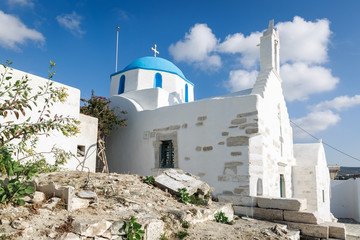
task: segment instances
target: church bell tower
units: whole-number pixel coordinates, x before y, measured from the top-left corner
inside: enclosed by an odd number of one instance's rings
[[[280,46],[278,30],[274,27],[274,20],[269,21],[269,25],[268,29],[263,33],[263,35],[260,40],[260,70],[263,71],[268,71],[272,69],[279,74],[280,68],[279,52]]]

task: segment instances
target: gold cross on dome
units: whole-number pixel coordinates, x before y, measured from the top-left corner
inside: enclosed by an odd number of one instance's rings
[[[154,51],[154,57],[156,57],[156,54],[160,54],[159,53],[156,48],[157,48],[157,46],[155,43],[154,47],[151,48],[152,51]]]

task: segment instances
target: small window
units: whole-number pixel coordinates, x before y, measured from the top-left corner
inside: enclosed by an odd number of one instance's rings
[[[161,88],[162,88],[162,75],[160,73],[156,73],[155,75],[154,82],[154,88],[158,87]]]
[[[284,175],[282,174],[280,174],[280,196],[281,198],[285,198],[286,196],[285,186],[285,182]]]
[[[325,192],[326,191],[322,190],[322,194],[323,202],[325,202]]]
[[[263,191],[262,180],[260,177],[257,181],[257,196],[259,196],[263,195]]]
[[[174,168],[174,150],[172,141],[162,141],[161,147],[160,158],[160,168]]]
[[[188,102],[188,84],[185,84],[185,102]]]
[[[120,79],[119,84],[118,94],[120,94],[124,93],[125,83],[125,75],[122,75]]]
[[[83,145],[78,145],[77,148],[77,157],[84,157],[85,155],[85,146]]]

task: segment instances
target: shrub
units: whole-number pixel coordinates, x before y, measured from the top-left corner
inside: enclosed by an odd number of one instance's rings
[[[136,218],[133,216],[132,215],[130,221],[126,222],[125,231],[126,235],[126,239],[129,240],[141,240],[145,232],[142,230],[141,229],[142,225],[136,222]]]
[[[223,223],[225,224],[228,223],[228,218],[226,217],[224,212],[220,211],[221,212],[217,212],[214,216],[216,222]]]
[[[186,188],[178,188],[178,191],[177,195],[180,202],[185,203],[189,202],[190,198],[189,197],[189,193],[188,193]]]
[[[152,176],[146,176],[145,180],[143,181],[146,183],[150,185],[153,185],[155,182],[155,178]]]
[[[189,236],[188,232],[186,231],[180,231],[176,234],[176,238],[180,239],[184,239],[185,237]]]

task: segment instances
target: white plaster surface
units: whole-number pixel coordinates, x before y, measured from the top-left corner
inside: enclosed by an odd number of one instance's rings
[[[62,135],[62,133],[55,131],[50,131],[48,136],[43,135],[39,136],[39,139],[36,150],[38,152],[49,152],[54,146],[63,150],[72,152],[76,157],[77,151],[77,145],[85,145],[86,158],[80,158],[80,162],[73,156],[64,167],[73,170],[83,170],[88,167],[91,171],[95,171],[96,158],[96,154],[91,154],[94,150],[93,145],[96,144],[97,134],[97,119],[92,117],[86,116],[79,113],[80,109],[80,91],[77,89],[55,82],[54,82],[53,87],[64,87],[68,95],[65,102],[62,103],[58,102],[51,106],[49,110],[51,111],[50,115],[52,118],[56,114],[59,116],[74,118],[82,121],[80,127],[81,131],[77,136],[67,137]],[[44,86],[48,80],[44,78],[34,75],[15,69],[13,69],[13,76],[12,81],[16,81],[26,75],[30,78],[29,84],[33,92],[39,91],[39,86]],[[13,120],[17,123],[21,123],[31,116],[31,122],[36,122],[39,117],[39,110],[42,109],[44,101],[40,96],[37,101],[38,107],[32,105],[32,110],[29,109],[25,110],[25,116],[20,115],[19,119],[16,120],[15,116],[8,116],[5,121]],[[48,154],[45,154],[46,160],[50,163],[54,163],[54,159]],[[1,65],[0,72],[5,71]]]
[[[340,218],[351,218],[359,222],[360,222],[360,178],[355,179],[341,180],[331,180],[331,211],[335,217]]]

